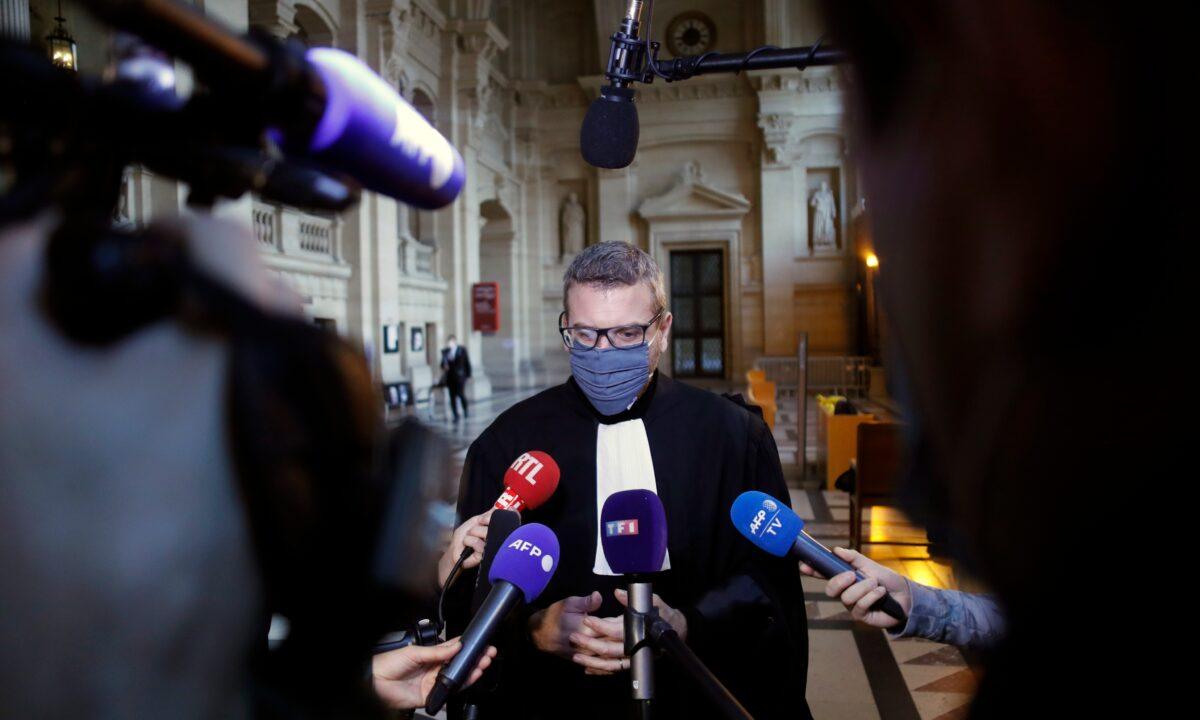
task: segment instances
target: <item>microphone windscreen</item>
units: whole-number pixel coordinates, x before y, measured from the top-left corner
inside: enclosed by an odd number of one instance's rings
[[[639,143],[640,129],[637,108],[631,97],[633,92],[629,90],[629,98],[610,99],[603,95],[592,102],[585,116],[580,133],[580,144],[582,156],[587,163],[598,168],[614,169],[627,167],[632,163]],[[628,90],[624,88],[604,88],[601,93],[617,90]]]
[[[652,573],[661,571],[667,549],[667,526],[664,508],[658,496],[649,490],[637,489],[614,493],[606,499],[601,512],[601,542],[605,556],[612,571],[618,574],[635,574]]]
[[[494,584],[498,581],[503,580],[511,583],[523,592],[526,603],[531,603],[543,591],[556,570],[559,556],[559,544],[554,532],[544,525],[536,523],[530,523],[515,530],[505,539],[503,547],[497,552],[488,575],[489,581]]]
[[[503,546],[507,537],[521,525],[521,518],[518,512],[510,510],[495,510],[490,517],[484,549],[477,575],[471,607],[472,616],[476,613],[486,598],[491,586],[487,579],[496,555]]]
[[[521,509],[533,509],[542,505],[556,490],[560,477],[560,470],[553,458],[544,452],[535,450],[524,453],[516,459],[505,473],[504,484],[507,491],[521,502]]]
[[[804,525],[800,517],[784,503],[760,491],[747,491],[738,496],[730,509],[731,518],[738,531],[754,544],[767,552],[780,557],[786,556]]]
[[[453,146],[389,85],[353,55],[333,48],[311,48],[305,57],[325,86],[327,104],[305,150],[318,162],[354,177],[365,187],[406,203],[429,209],[442,207],[457,198],[465,182],[464,162]]]

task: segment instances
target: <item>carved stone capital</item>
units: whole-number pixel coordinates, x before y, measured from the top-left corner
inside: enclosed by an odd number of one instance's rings
[[[497,52],[505,50],[509,47],[509,41],[494,23],[486,19],[473,19],[467,20],[460,19],[450,22],[450,29],[457,34],[457,41],[459,49],[463,52],[490,64]]]
[[[797,116],[784,113],[761,113],[758,118],[758,124],[763,133],[764,153],[764,162],[771,166],[778,166],[787,164],[790,160],[794,149],[794,135],[793,131],[797,124]]]

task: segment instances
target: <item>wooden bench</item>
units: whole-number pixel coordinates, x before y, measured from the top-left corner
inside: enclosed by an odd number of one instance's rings
[[[763,417],[769,428],[773,431],[777,407],[776,402],[776,386],[774,382],[763,380],[749,383],[747,397],[750,402],[762,408]]]
[[[865,508],[880,506],[890,507],[895,505],[895,494],[904,459],[903,425],[895,422],[866,422],[857,426],[857,447],[853,466],[855,470],[854,490],[850,499],[850,540],[852,548],[859,551],[864,543],[862,536],[863,512]],[[892,545],[926,545],[927,543],[879,541],[874,543],[868,539],[865,544]]]

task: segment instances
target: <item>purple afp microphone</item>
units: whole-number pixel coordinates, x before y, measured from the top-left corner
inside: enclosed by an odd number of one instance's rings
[[[450,694],[462,687],[485,649],[490,638],[499,628],[507,615],[519,603],[529,603],[536,599],[545,588],[556,570],[559,559],[559,544],[554,533],[544,525],[533,523],[519,527],[507,537],[502,548],[496,553],[488,576],[493,586],[488,596],[463,633],[461,649],[440,673],[427,699],[426,712],[434,716],[444,705]]]
[[[747,491],[738,496],[730,509],[731,519],[739,532],[762,550],[779,557],[793,556],[807,564],[827,578],[846,572],[853,572],[861,580],[867,578],[805,532],[803,520],[784,503],[760,491]],[[889,595],[885,595],[871,608],[880,610],[902,623],[907,622],[907,616],[896,600]]]
[[[304,56],[325,87],[325,106],[317,125],[302,151],[315,160],[351,175],[366,188],[423,208],[434,209],[447,205],[457,197],[465,182],[464,164],[460,155],[443,136],[393,89],[355,56],[333,48],[311,48]],[[298,139],[288,138],[288,149],[297,146]]]
[[[651,584],[645,576],[660,571],[666,556],[668,535],[664,508],[658,496],[651,491],[638,489],[614,493],[605,500],[601,514],[601,542],[606,561],[615,573],[629,576],[627,610],[624,616],[625,636],[625,653],[632,655],[630,664],[632,696],[646,714],[654,695],[653,650],[646,643],[645,613],[653,611],[653,594]]]

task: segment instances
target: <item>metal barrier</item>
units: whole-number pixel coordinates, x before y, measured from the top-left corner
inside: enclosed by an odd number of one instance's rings
[[[794,356],[790,357],[780,356],[764,356],[758,358],[755,363],[756,368],[764,372],[766,380],[776,383],[777,388],[788,388],[795,389],[798,385],[798,358]]]
[[[808,389],[809,393],[836,394],[854,396],[864,395],[869,386],[869,370],[872,360],[866,356],[810,356],[808,360]]]
[[[807,463],[809,410],[809,397],[818,393],[857,396],[864,396],[869,386],[871,359],[867,356],[832,355],[828,356],[809,356],[807,350],[807,333],[799,333],[796,356],[761,356],[755,362],[755,367],[764,372],[765,380],[775,382],[780,406],[789,399],[796,403],[797,462],[802,465]]]

